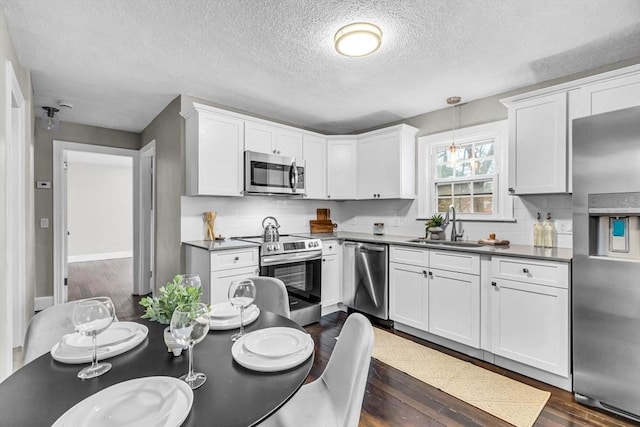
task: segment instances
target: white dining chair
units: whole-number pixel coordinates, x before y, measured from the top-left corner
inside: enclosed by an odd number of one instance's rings
[[[42,355],[50,351],[53,346],[66,334],[73,333],[75,330],[72,320],[73,309],[76,304],[85,299],[60,304],[49,307],[36,314],[30,321],[27,327],[23,346],[22,361],[23,366]]]
[[[257,276],[248,278],[254,282],[256,289],[256,296],[254,302],[261,310],[272,312],[281,315],[290,319],[290,313],[289,300],[285,284],[282,280],[276,278],[261,276]]]
[[[359,421],[367,380],[374,339],[372,326],[368,319],[359,313],[354,313],[347,318],[326,368],[320,377],[313,382],[305,385],[282,407],[262,423],[260,427],[287,427],[291,426],[320,427],[336,426],[343,427],[357,427]]]

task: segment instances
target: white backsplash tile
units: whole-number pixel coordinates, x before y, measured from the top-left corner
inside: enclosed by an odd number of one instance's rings
[[[378,200],[337,202],[294,199],[279,197],[256,196],[239,198],[231,197],[185,197],[181,199],[182,216],[181,231],[182,240],[200,240],[204,238],[205,229],[203,214],[207,211],[216,211],[215,233],[227,237],[257,235],[262,233],[261,223],[265,216],[274,216],[281,225],[280,233],[285,234],[309,231],[309,221],[316,218],[316,208],[330,208],[332,221],[338,223],[338,231],[373,233],[373,223],[384,222],[385,234],[421,237],[425,235],[424,220],[416,220],[418,202],[413,200]],[[572,228],[571,195],[535,195],[533,196],[514,196],[514,214],[515,222],[470,222],[461,221],[462,227],[465,231],[463,239],[472,241],[487,237],[491,233],[496,233],[498,238],[508,240],[512,243],[529,245],[533,243],[532,228],[539,211],[543,219],[549,211],[551,213],[557,233],[557,247],[572,248]],[[447,236],[451,229],[447,228]]]

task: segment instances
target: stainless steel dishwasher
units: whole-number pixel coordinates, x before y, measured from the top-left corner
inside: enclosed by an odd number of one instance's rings
[[[384,320],[388,320],[388,245],[347,242],[344,245],[343,301],[346,306]]]

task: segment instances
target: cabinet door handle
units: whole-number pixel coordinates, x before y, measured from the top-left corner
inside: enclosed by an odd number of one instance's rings
[[[260,269],[258,268],[256,268],[255,273],[256,276],[259,276]]]
[[[323,263],[326,262],[326,259],[322,258],[324,259],[322,259]]]
[[[528,268],[524,268],[522,269],[523,273],[527,274],[529,273],[529,269]]]
[[[511,187],[509,189],[508,187],[508,192],[511,193],[515,193],[515,189]]]
[[[497,287],[497,283],[494,281],[492,281],[491,284],[493,287]]]
[[[428,275],[431,277],[433,277],[433,273],[430,271],[429,270]]]
[[[426,278],[427,276],[427,271],[425,270],[423,270],[422,273]]]

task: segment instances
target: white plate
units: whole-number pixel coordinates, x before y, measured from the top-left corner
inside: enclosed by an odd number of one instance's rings
[[[68,345],[62,340],[53,346],[50,352],[53,358],[60,362],[70,364],[77,364],[90,363],[92,360],[92,348],[81,348]],[[148,329],[145,325],[132,322],[137,328],[136,333],[129,339],[115,344],[98,348],[98,352],[97,356],[98,360],[102,360],[119,355],[134,348],[142,342],[147,337]]]
[[[211,306],[210,315],[211,318],[222,319],[226,319],[239,316],[241,310],[233,306],[232,306],[230,302],[224,302],[222,303],[215,304]],[[246,310],[247,312],[252,307],[248,307]]]
[[[215,318],[210,316],[210,330],[226,330],[238,328],[240,327],[240,316],[238,315],[237,317],[233,317],[224,319]],[[255,305],[252,305],[245,310],[244,317],[244,325],[246,326],[256,320],[259,316],[260,312],[259,308]]]
[[[116,344],[130,339],[139,329],[138,324],[134,322],[121,321],[123,322],[114,322],[103,332],[97,335],[97,343],[98,347],[102,347]],[[64,343],[73,347],[92,349],[93,346],[91,337],[82,335],[77,332],[63,336]]]
[[[115,427],[142,426],[177,427],[185,420],[191,408],[193,401],[193,391],[184,381],[171,377],[158,376],[152,377],[138,378],[113,385],[94,394],[83,400],[68,410],[51,427]]]
[[[253,353],[246,349],[244,343],[249,333],[235,342],[232,347],[232,356],[237,363],[244,367],[255,371],[266,372],[273,372],[286,370],[299,365],[308,359],[314,350],[314,341],[308,334],[305,344],[301,350],[283,357],[276,358],[270,357],[266,357]]]
[[[272,327],[250,332],[246,337],[244,341],[244,345],[246,349],[255,354],[266,357],[283,357],[300,351],[307,343],[308,334],[293,328],[285,327]]]

